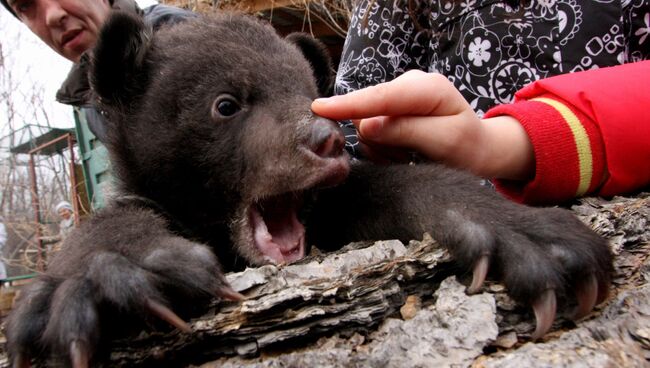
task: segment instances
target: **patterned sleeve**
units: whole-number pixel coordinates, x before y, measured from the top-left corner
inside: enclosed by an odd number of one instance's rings
[[[366,87],[391,80],[408,70],[415,69],[427,70],[430,63],[428,49],[430,32],[427,26],[429,12],[423,2],[404,0],[389,1],[373,0],[362,0],[357,3],[352,16],[338,71],[335,87],[335,94],[343,94]],[[413,20],[412,14],[418,14],[417,22]]]

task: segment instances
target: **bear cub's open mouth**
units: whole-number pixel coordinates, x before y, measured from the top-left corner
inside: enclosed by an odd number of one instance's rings
[[[305,229],[298,219],[297,214],[302,204],[302,193],[286,193],[281,195],[270,197],[254,203],[249,207],[249,219],[252,229],[254,244],[268,260],[276,264],[289,263],[303,258],[305,254]]]

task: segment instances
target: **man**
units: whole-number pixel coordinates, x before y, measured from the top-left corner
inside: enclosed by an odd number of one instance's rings
[[[165,23],[177,22],[192,16],[191,12],[177,8],[163,5],[153,5],[143,10],[139,8],[135,0],[0,0],[4,7],[23,23],[47,45],[59,54],[74,63],[70,72],[56,96],[57,101],[79,108],[78,112],[84,115],[91,131],[102,141],[104,136],[104,125],[101,115],[93,108],[93,99],[87,76],[89,64],[88,52],[95,44],[102,25],[112,10],[119,10],[140,15],[156,29]]]
[[[74,62],[78,62],[85,51],[93,47],[101,27],[109,12],[111,5],[108,0],[77,1],[73,0],[2,0],[4,5],[9,6],[9,10],[46,44],[55,51],[64,57]]]

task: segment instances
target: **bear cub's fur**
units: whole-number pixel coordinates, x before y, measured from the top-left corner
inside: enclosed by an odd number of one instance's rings
[[[118,12],[106,23],[95,51],[91,81],[107,123],[107,142],[121,194],[110,207],[76,229],[45,273],[27,290],[8,322],[8,347],[14,363],[19,365],[38,355],[68,356],[76,367],[88,362],[118,316],[142,319],[154,315],[183,328],[173,312],[184,314],[188,306],[203,305],[210,297],[237,298],[221,272],[246,266],[289,262],[303,258],[308,243],[330,250],[355,240],[420,239],[425,231],[450,250],[460,267],[475,274],[470,291],[478,290],[487,272],[505,283],[511,295],[520,302],[532,304],[538,316],[538,337],[547,331],[555,315],[555,295],[577,298],[580,314],[588,312],[606,293],[612,261],[608,245],[566,210],[525,207],[503,199],[470,174],[433,164],[375,166],[364,162],[350,163],[338,124],[311,113],[310,101],[332,90],[331,65],[322,45],[305,35],[278,36],[271,27],[249,17],[229,14],[191,20],[153,33],[138,19]]]

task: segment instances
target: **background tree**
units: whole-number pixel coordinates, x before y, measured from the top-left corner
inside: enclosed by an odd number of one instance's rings
[[[12,19],[5,14],[0,14],[0,34],[4,34],[0,42],[0,212],[9,233],[9,240],[1,255],[10,266],[23,265],[32,266],[32,261],[26,256],[35,251],[35,228],[29,168],[29,155],[12,153],[11,149],[47,132],[53,128],[51,114],[52,98],[45,97],[44,82],[36,80],[31,68],[17,60],[15,50],[27,42],[21,32],[10,31]],[[35,168],[38,179],[37,184],[41,209],[40,217],[45,224],[44,233],[56,232],[56,225],[46,225],[56,223],[55,214],[51,211],[52,205],[63,199],[69,198],[70,189],[68,164],[69,154],[36,157]],[[27,270],[9,267],[9,276],[23,273]]]

